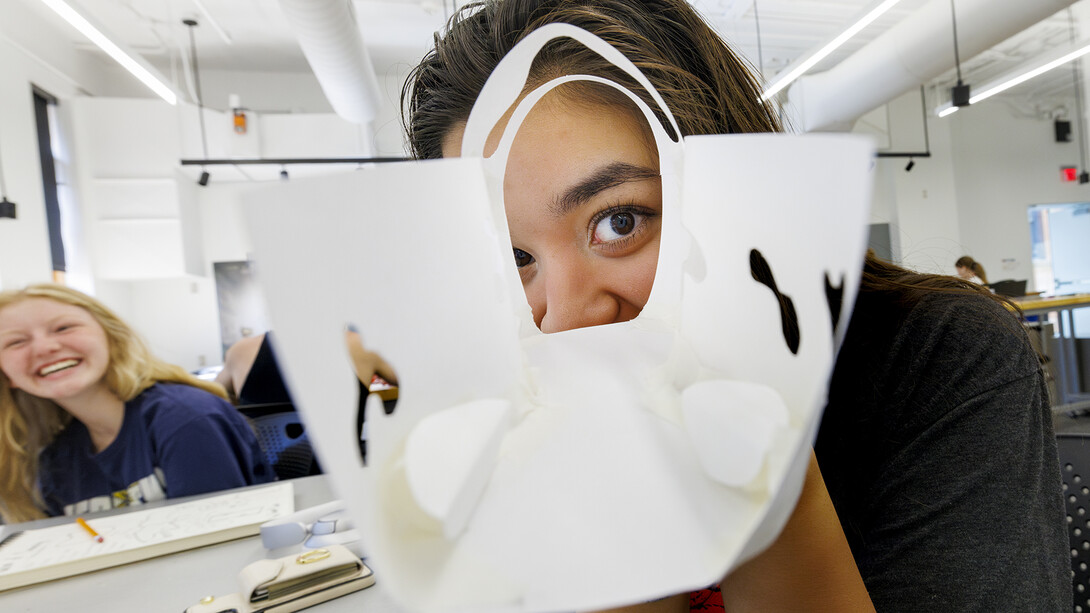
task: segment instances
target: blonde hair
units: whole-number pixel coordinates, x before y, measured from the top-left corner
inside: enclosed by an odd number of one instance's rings
[[[0,515],[7,524],[45,517],[40,493],[37,489],[38,455],[71,420],[71,416],[56,403],[13,388],[7,376],[0,370]],[[157,382],[177,383],[193,386],[223,398],[227,395],[219,384],[198,379],[179,366],[167,363],[153,356],[137,333],[101,302],[79,291],[56,284],[31,285],[24,289],[0,292],[0,310],[27,299],[42,298],[82,308],[90,314],[105,331],[108,343],[109,359],[105,379],[108,389],[124,402],[128,402]]]

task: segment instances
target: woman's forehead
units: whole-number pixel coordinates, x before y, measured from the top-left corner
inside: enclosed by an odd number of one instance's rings
[[[61,316],[79,316],[90,319],[94,319],[90,313],[82,307],[50,298],[37,296],[28,296],[26,297],[18,298],[0,307],[0,322],[14,318],[25,319],[43,319]]]

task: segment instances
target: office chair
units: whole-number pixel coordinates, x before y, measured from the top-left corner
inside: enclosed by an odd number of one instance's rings
[[[1090,432],[1057,432],[1058,454],[1060,463],[1071,552],[1072,580],[1075,613],[1090,613]]]
[[[312,447],[306,434],[304,425],[295,411],[261,415],[251,418],[259,443],[270,465],[281,480],[297,478],[319,473]]]

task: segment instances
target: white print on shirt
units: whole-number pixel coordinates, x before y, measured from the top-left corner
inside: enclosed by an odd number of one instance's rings
[[[160,467],[155,467],[154,472],[129,485],[126,489],[116,491],[110,494],[93,497],[64,506],[64,514],[70,516],[122,507],[134,506],[165,499],[165,477]]]

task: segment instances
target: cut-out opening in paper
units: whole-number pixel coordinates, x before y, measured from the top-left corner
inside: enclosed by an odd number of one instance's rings
[[[380,354],[367,348],[356,324],[349,323],[345,325],[344,342],[348,362],[359,384],[355,413],[356,417],[355,435],[358,441],[361,462],[366,465],[367,449],[367,436],[366,407],[369,400],[380,401],[384,415],[394,414],[396,408],[398,396],[400,391],[396,369]]]

